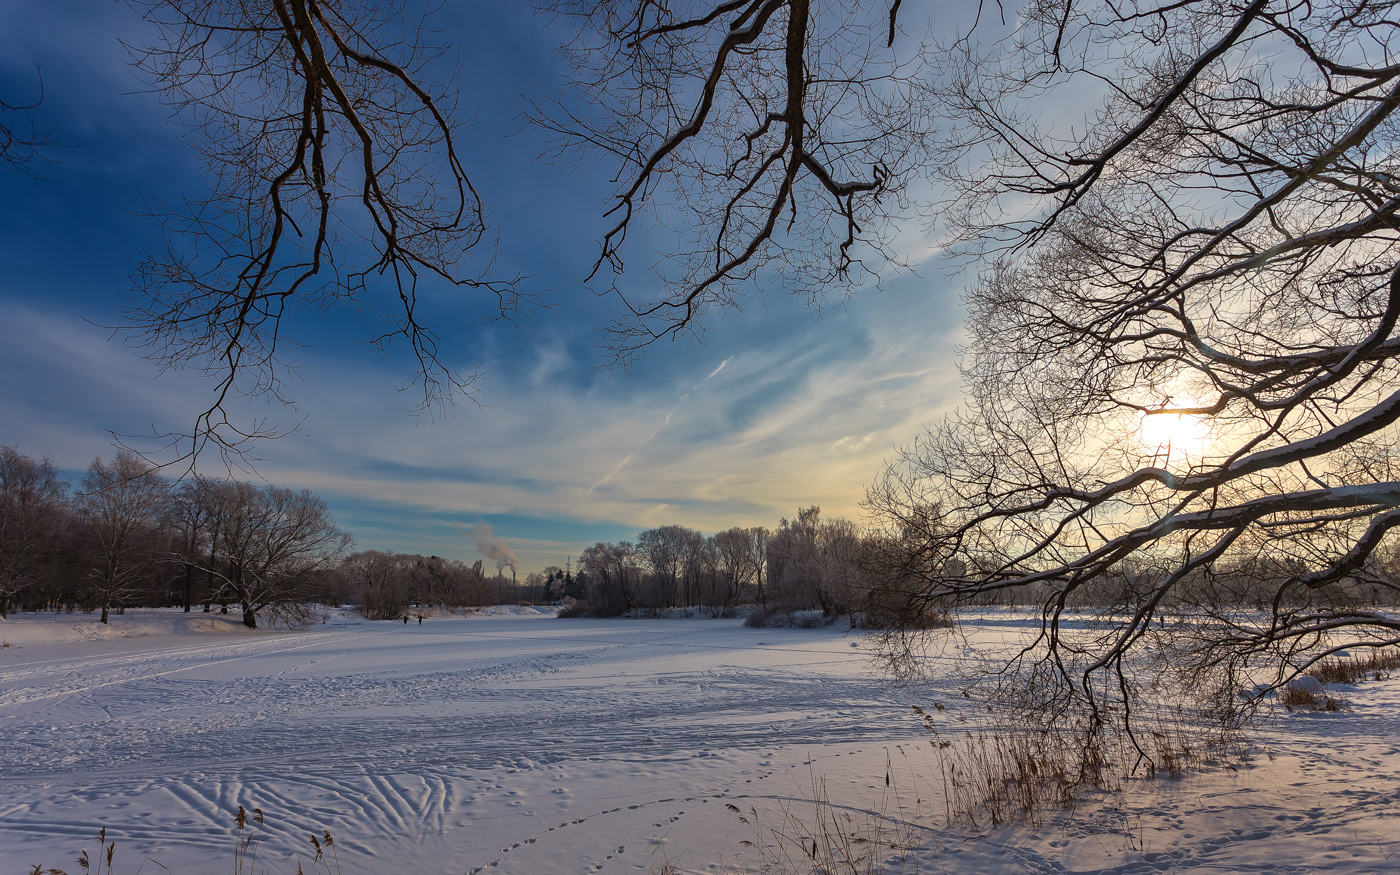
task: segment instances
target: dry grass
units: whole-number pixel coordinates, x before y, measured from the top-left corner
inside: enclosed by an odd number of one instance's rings
[[[1390,672],[1400,667],[1400,650],[1393,648],[1372,650],[1364,656],[1344,657],[1321,661],[1308,670],[1307,675],[1315,678],[1324,684],[1353,684],[1368,680],[1384,680]]]
[[[236,830],[234,838],[233,875],[264,875],[265,869],[260,872],[256,867],[258,849],[263,837],[263,811],[254,807],[251,812],[240,805],[234,819]],[[105,826],[98,831],[99,851],[95,857],[91,857],[85,848],[77,859],[80,869],[88,875],[115,875],[114,862],[116,841],[107,841],[107,832]],[[340,868],[334,850],[334,840],[329,832],[323,830],[320,837],[313,835],[310,840],[315,853],[311,866],[311,873],[321,872],[325,875],[340,875]],[[34,865],[28,875],[69,875],[64,870]],[[145,858],[135,872],[139,875],[149,864],[168,873],[169,869],[154,859]],[[299,860],[296,865],[297,875],[306,875]]]
[[[830,801],[823,781],[814,776],[808,800],[780,805],[777,815],[726,805],[739,819],[746,857],[724,861],[723,872],[774,875],[868,875],[919,871],[919,854],[943,828],[984,830],[1015,822],[1041,824],[1046,814],[1072,806],[1087,792],[1122,792],[1130,779],[1181,774],[1244,757],[1244,749],[1235,734],[1189,723],[1181,712],[1163,709],[1134,736],[1112,733],[1090,744],[1072,731],[965,728],[960,715],[938,702],[930,710],[914,707],[929,734],[928,747],[900,748],[906,760],[899,771],[906,783],[916,773],[933,782],[926,792],[900,793],[895,768],[887,761],[884,798],[875,809],[844,806]],[[664,859],[651,875],[678,875],[683,870],[673,861]]]
[[[1295,680],[1278,691],[1276,700],[1290,712],[1298,711],[1317,712],[1321,711],[1333,712],[1345,710],[1348,706],[1345,700],[1331,696],[1321,689],[1320,683],[1315,687],[1309,684],[1302,684]]]
[[[1193,724],[1178,710],[1160,709],[1149,719],[1140,718],[1134,733],[1119,731],[1088,738],[1080,731],[1045,728],[950,728],[939,714],[948,710],[938,702],[933,713],[914,707],[930,736],[933,769],[941,780],[946,822],[951,826],[960,822],[982,829],[1013,822],[1040,823],[1046,812],[1071,807],[1083,792],[1121,792],[1129,779],[1163,775],[1174,778],[1195,770],[1244,758],[1245,749],[1236,733],[1224,729]]]
[[[113,875],[113,862],[116,846],[115,841],[108,842],[106,838],[106,830],[103,826],[99,831],[98,838],[99,849],[95,857],[90,857],[88,850],[83,848],[76,862],[82,870],[90,875]],[[64,871],[56,868],[44,868],[39,865],[34,865],[29,875],[68,875]]]
[[[249,828],[250,819],[244,807],[240,805],[235,817],[235,823],[237,830],[234,854],[234,872],[238,875],[245,872],[253,873],[259,842],[262,837],[262,830],[264,821],[262,809],[254,807],[251,820],[253,827]]]
[[[1345,699],[1331,695],[1325,689],[1325,685],[1350,685],[1372,680],[1382,680],[1388,677],[1389,673],[1400,667],[1400,649],[1387,647],[1370,651],[1360,656],[1342,656],[1317,662],[1300,676],[1291,680],[1276,692],[1276,701],[1289,711],[1330,712],[1345,710],[1350,707]]]
[[[838,805],[829,799],[824,780],[812,775],[810,790],[805,799],[780,802],[776,814],[766,814],[752,805],[746,811],[731,802],[725,807],[737,817],[744,837],[740,841],[742,857],[723,860],[723,871],[731,873],[784,873],[788,875],[874,875],[878,873],[918,872],[918,858],[911,852],[928,844],[932,832],[917,796],[906,798],[897,786],[892,765],[888,761],[884,778],[886,789],[879,804],[872,809]],[[681,870],[671,861],[664,861],[662,868],[652,868],[653,875],[679,875]]]
[[[941,733],[926,721],[935,755],[934,763],[941,785],[946,820],[950,825],[962,820],[977,828],[987,826],[994,827],[1015,820],[1037,823],[1042,810],[1067,806],[1074,800],[1076,789],[1085,782],[1079,775],[1087,771],[1095,786],[1102,786],[1103,770],[1094,758],[1085,759],[1061,734],[1044,731],[1009,731],[964,730],[959,734]]]
[[[1328,695],[1301,689],[1285,689],[1279,696],[1279,702],[1289,711],[1335,712],[1345,710],[1349,707],[1345,700]]]

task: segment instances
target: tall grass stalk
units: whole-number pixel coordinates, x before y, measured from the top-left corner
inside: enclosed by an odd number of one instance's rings
[[[984,829],[1018,821],[1038,825],[1046,812],[1072,807],[1084,792],[1122,792],[1128,780],[1161,776],[1177,778],[1190,771],[1246,758],[1247,750],[1239,734],[1229,728],[1192,723],[1178,710],[1164,708],[1139,720],[1133,734],[1122,730],[1091,735],[1077,729],[1046,727],[1014,728],[1003,723],[951,729],[935,715],[915,706],[929,736],[931,759],[929,768],[941,784],[945,821],[950,827],[960,822]],[[939,713],[948,709],[935,705]]]
[[[737,816],[745,837],[738,843],[745,849],[739,857],[723,860],[723,871],[734,873],[783,873],[787,875],[874,875],[880,873],[918,873],[919,863],[914,851],[926,845],[932,835],[921,798],[901,793],[892,763],[888,759],[884,777],[886,789],[875,808],[857,808],[835,804],[830,800],[824,779],[811,775],[809,792],[803,800],[780,800],[776,816],[767,814],[752,805],[746,811],[731,802],[725,807]],[[679,872],[673,865],[663,872]]]
[[[256,867],[259,846],[263,839],[264,816],[261,808],[253,808],[250,812],[240,805],[234,819],[235,831],[232,867],[233,875],[265,875],[266,870],[259,872]],[[76,861],[82,871],[88,875],[115,875],[114,860],[116,843],[107,841],[107,831],[104,825],[98,832],[99,850],[96,857],[91,857],[85,848]],[[321,871],[325,875],[340,875],[340,869],[334,848],[334,839],[328,831],[323,830],[320,837],[313,835],[310,842],[315,852],[311,872]],[[28,875],[69,875],[64,870],[34,865]],[[154,859],[146,858],[136,870],[138,875],[150,864],[170,873],[170,869]],[[297,875],[306,875],[299,860],[296,865]]]

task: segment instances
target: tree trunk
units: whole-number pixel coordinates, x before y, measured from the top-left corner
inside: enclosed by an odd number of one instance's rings
[[[255,610],[250,608],[244,604],[242,613],[243,619],[243,624],[250,629],[257,629],[257,624]]]

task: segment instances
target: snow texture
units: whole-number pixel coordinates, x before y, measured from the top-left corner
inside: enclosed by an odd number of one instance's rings
[[[19,615],[0,628],[0,875],[22,875],[35,864],[67,868],[103,824],[117,843],[117,872],[133,872],[148,856],[179,874],[229,870],[233,810],[262,807],[268,822],[257,869],[280,875],[310,861],[308,838],[326,828],[335,836],[341,872],[629,873],[650,871],[665,860],[699,873],[743,858],[743,833],[726,803],[774,816],[786,806],[801,811],[819,784],[842,811],[889,810],[892,791],[907,814],[926,813],[925,847],[888,871],[953,872],[1400,872],[1400,683],[1391,680],[1340,689],[1352,710],[1327,714],[1278,714],[1260,736],[1263,748],[1252,764],[1178,779],[1133,782],[1123,796],[1090,800],[1035,827],[1011,826],[988,832],[944,828],[929,767],[930,745],[909,705],[954,700],[955,688],[892,689],[878,678],[856,634],[837,629],[747,629],[737,620],[559,620],[523,608],[409,624],[360,622],[346,612],[303,632],[245,630],[235,617],[160,611],[127,612],[106,629],[86,615]],[[1019,634],[1024,618],[990,614],[965,627],[968,636],[946,652],[951,676]]]

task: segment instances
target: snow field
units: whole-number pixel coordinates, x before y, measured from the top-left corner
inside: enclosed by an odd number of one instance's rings
[[[248,631],[235,618],[155,611],[131,613],[104,629],[89,615],[21,615],[0,628],[0,749],[0,875],[22,875],[37,863],[71,870],[79,848],[93,849],[99,824],[117,841],[117,872],[132,873],[147,856],[181,874],[228,871],[232,858],[232,814],[240,804],[265,810],[267,824],[257,869],[279,875],[311,860],[308,838],[326,828],[335,836],[341,872],[631,873],[652,871],[666,861],[688,872],[733,872],[755,858],[739,841],[751,837],[727,804],[796,835],[823,817],[810,803],[818,795],[858,827],[880,811],[922,847],[889,872],[1400,872],[1400,684],[1393,680],[1340,688],[1352,710],[1330,714],[1280,714],[1263,728],[1252,762],[1179,779],[1130,781],[1126,793],[1086,799],[1071,812],[1050,812],[1041,825],[948,829],[943,820],[935,750],[909,706],[946,702],[948,729],[964,709],[953,680],[1024,632],[1025,616],[990,613],[969,622],[938,651],[951,678],[928,688],[893,690],[876,676],[857,635],[836,630],[748,629],[730,620],[564,620],[521,614],[429,619],[423,626],[361,622],[346,614],[302,632]]]
[[[807,764],[873,753],[883,777],[884,746],[919,733],[906,703],[889,697],[852,641],[839,630],[750,630],[733,621],[562,621],[547,617],[432,618],[424,626],[346,621],[301,632],[249,632],[223,618],[155,612],[118,618],[109,631],[82,615],[15,619],[2,628],[13,647],[0,650],[0,797],[0,874],[67,863],[104,823],[128,864],[148,856],[179,872],[200,872],[229,855],[231,814],[240,804],[265,810],[268,839],[261,856],[276,873],[323,827],[333,833],[346,875],[409,866],[426,871],[645,872],[681,835],[724,838],[734,824],[720,797],[790,797],[809,781]]]

